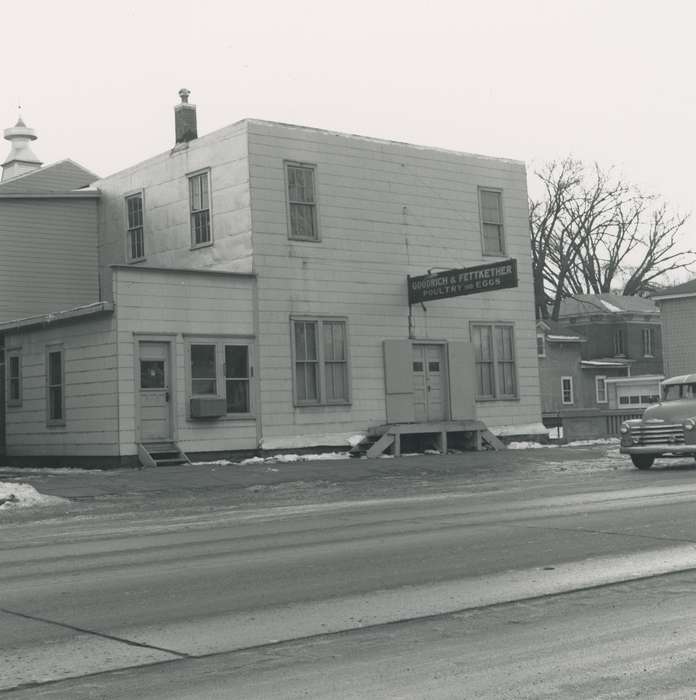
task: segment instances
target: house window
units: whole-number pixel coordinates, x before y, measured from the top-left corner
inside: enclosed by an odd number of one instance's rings
[[[210,203],[209,180],[209,174],[207,171],[189,176],[190,213],[191,229],[191,246],[195,247],[209,244],[212,240],[210,221]]]
[[[479,189],[483,255],[504,255],[504,239],[502,209],[502,192],[495,190]]]
[[[289,221],[289,238],[294,239],[314,241],[319,240],[317,221],[315,183],[315,166],[286,163],[286,169]]]
[[[655,339],[655,328],[645,328],[642,330],[643,348],[643,353],[644,357],[654,357]]]
[[[252,388],[251,383],[253,375],[252,360],[252,346],[248,341],[226,340],[215,339],[203,342],[192,342],[190,346],[190,394],[195,397],[225,398],[227,414],[252,414]]]
[[[7,406],[17,406],[21,405],[22,399],[21,364],[21,357],[19,351],[11,351],[7,350]]]
[[[47,421],[49,425],[63,425],[65,421],[64,369],[64,362],[63,349],[52,348],[47,350]]]
[[[127,221],[127,255],[130,262],[141,260],[145,258],[144,243],[143,212],[143,198],[142,193],[139,193],[126,197]]]
[[[574,404],[573,377],[566,376],[568,377],[561,377],[561,392],[562,404],[567,405]]]
[[[614,337],[614,356],[625,356],[625,341],[624,332],[621,328],[615,332]]]
[[[546,356],[545,345],[545,335],[537,335],[536,339],[537,343],[537,356],[542,358]]]
[[[481,324],[471,324],[471,338],[475,351],[475,360],[477,380],[477,399],[507,399],[516,398],[517,394],[516,377],[516,366],[514,348],[514,330],[512,325],[506,324],[485,325]]]
[[[344,404],[350,402],[348,355],[347,325],[345,320],[327,319],[293,319],[291,325],[292,331],[294,400],[296,405],[331,404]]]
[[[606,378],[605,376],[595,376],[596,402],[599,404],[607,403],[608,401],[607,395]]]

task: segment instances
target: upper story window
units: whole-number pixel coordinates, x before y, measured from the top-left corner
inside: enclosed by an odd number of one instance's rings
[[[655,328],[644,328],[642,331],[643,349],[643,353],[644,357],[654,357],[655,343]]]
[[[21,362],[21,356],[19,350],[8,350],[6,354],[7,358],[7,406],[17,406],[21,405],[22,399]]]
[[[536,339],[537,343],[537,356],[541,358],[545,357],[546,353],[545,336],[543,335],[537,335]]]
[[[481,324],[471,324],[471,340],[474,346],[475,354],[475,366],[477,377],[477,399],[512,399],[517,397],[516,372],[516,364],[514,348],[514,330],[512,325],[508,324],[485,325]]]
[[[500,256],[505,254],[503,222],[502,211],[502,194],[499,190],[479,189],[480,211],[482,235],[482,246],[484,255],[495,255]]]
[[[573,378],[569,376],[561,377],[561,392],[562,404],[569,405],[574,403]]]
[[[625,335],[623,329],[617,329],[614,335],[614,356],[625,356]]]
[[[138,193],[126,197],[127,225],[127,256],[130,263],[144,259],[145,255],[144,245],[143,206],[143,197],[142,193]]]
[[[286,163],[287,198],[288,204],[289,228],[289,237],[293,239],[313,241],[319,240],[317,221],[315,177],[315,165]]]
[[[212,235],[210,219],[210,199],[209,172],[206,171],[189,176],[189,191],[191,231],[191,247],[209,245],[212,241]]]
[[[596,376],[595,379],[596,401],[599,404],[603,404],[608,402],[607,393],[606,376]]]

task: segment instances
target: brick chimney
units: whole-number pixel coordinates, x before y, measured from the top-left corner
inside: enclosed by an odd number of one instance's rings
[[[190,93],[189,89],[183,88],[178,93],[182,102],[174,107],[175,115],[175,131],[176,145],[186,143],[197,138],[196,105],[187,103]]]

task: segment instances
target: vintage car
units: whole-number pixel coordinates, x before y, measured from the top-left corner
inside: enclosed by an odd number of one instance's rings
[[[620,429],[621,437],[620,453],[629,454],[633,463],[638,469],[650,469],[656,457],[673,457],[696,456],[696,373],[673,377],[662,382],[662,394],[660,402],[646,408],[641,418],[623,422]]]

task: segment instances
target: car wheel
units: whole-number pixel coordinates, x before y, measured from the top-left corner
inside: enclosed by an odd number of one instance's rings
[[[635,467],[641,470],[648,470],[654,464],[655,457],[650,455],[631,455],[631,459]]]

